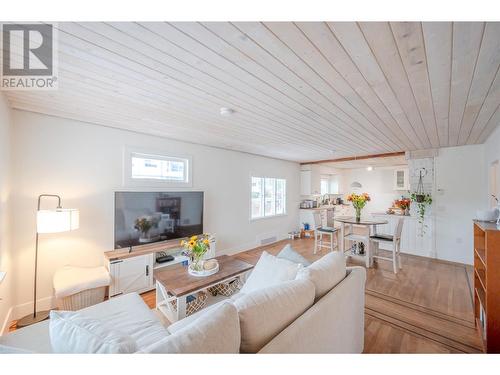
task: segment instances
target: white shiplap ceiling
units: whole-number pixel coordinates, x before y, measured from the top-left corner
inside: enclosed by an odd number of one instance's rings
[[[266,23],[58,23],[58,42],[59,88],[55,91],[5,91],[12,108],[26,110],[203,144],[295,161],[304,161],[478,143],[482,143],[500,122],[500,23],[385,22],[369,23],[296,23],[288,22]],[[236,110],[232,116],[224,117],[218,113],[222,106]]]

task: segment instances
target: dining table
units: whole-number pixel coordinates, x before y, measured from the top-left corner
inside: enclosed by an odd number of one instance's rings
[[[345,241],[358,242],[362,242],[364,245],[364,255],[349,253],[345,255],[350,257],[364,260],[367,268],[372,266],[372,258],[370,242],[370,236],[377,235],[377,225],[387,224],[389,222],[383,219],[362,217],[358,220],[356,217],[350,216],[340,216],[333,219],[341,224],[340,228],[339,249],[342,253],[346,254]],[[354,225],[369,228],[364,234],[357,234],[353,232]],[[350,247],[347,251],[351,249]]]

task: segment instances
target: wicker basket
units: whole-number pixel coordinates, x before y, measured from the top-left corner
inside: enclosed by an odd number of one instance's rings
[[[225,283],[221,283],[209,288],[208,287],[208,291],[212,294],[212,296],[222,295],[228,297],[236,293],[241,289],[242,285],[240,278],[237,278],[233,280]]]
[[[186,304],[186,316],[192,315],[193,314],[205,307],[207,298],[207,294],[204,292],[198,292],[194,300],[191,301]],[[176,311],[177,309],[177,303],[175,299],[173,299],[173,300],[168,303],[170,303],[173,310]]]
[[[57,298],[57,306],[59,310],[75,311],[103,302],[105,298],[106,286],[85,290],[75,294],[61,298]]]

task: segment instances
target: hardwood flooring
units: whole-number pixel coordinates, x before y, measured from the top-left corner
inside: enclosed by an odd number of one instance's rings
[[[392,264],[379,259],[373,268],[367,270],[365,318],[365,353],[482,353],[481,343],[474,324],[471,288],[472,282],[472,267],[466,265],[402,254],[403,269],[396,275],[392,272]],[[313,256],[313,240],[307,239],[283,241],[244,252],[234,256],[255,265],[263,250],[276,255],[286,243],[290,243],[294,249],[313,262],[325,254],[325,250]],[[155,294],[150,292],[143,295],[145,301],[152,309],[155,304]],[[348,261],[349,265],[360,265],[362,264]]]

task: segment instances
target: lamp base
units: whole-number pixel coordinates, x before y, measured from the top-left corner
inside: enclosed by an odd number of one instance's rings
[[[17,328],[20,328],[28,326],[45,320],[50,318],[49,317],[50,311],[37,311],[35,315],[31,314],[28,315],[18,320],[16,324]]]

